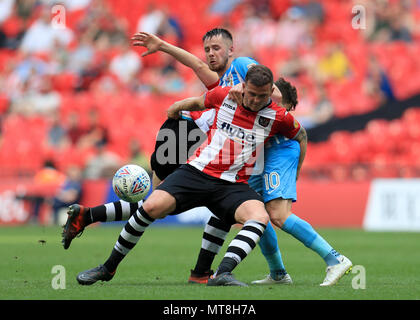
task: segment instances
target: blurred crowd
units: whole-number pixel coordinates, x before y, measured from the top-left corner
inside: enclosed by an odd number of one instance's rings
[[[188,21],[194,12],[194,0],[178,1],[183,9],[175,10],[170,1],[152,1],[144,3],[138,12],[131,5],[141,6],[139,1],[85,0],[2,0],[0,4],[0,151],[5,145],[4,124],[14,117],[41,117],[46,119],[44,141],[36,141],[37,147],[49,150],[71,150],[75,153],[88,153],[85,162],[79,164],[85,178],[109,177],[121,163],[135,162],[148,169],[150,149],[144,150],[144,141],[133,138],[125,142],[128,150],[123,155],[110,149],[110,127],[119,125],[103,122],[101,116],[107,105],[89,105],[85,111],[88,120],[82,122],[77,112],[62,112],[63,99],[69,95],[81,96],[85,93],[122,95],[126,93],[135,97],[153,96],[155,100],[164,96],[201,94],[205,89],[190,71],[163,53],[141,58],[142,49],[132,47],[129,40],[134,31],[145,31],[156,34],[169,42],[187,49],[203,58],[200,38],[194,37]],[[215,23],[230,30],[235,38],[235,54],[254,57],[271,68],[277,76],[283,76],[297,87],[299,101],[295,115],[306,128],[313,128],[335,117],[370,111],[386,101],[398,99],[420,91],[420,84],[396,88],[394,80],[407,75],[393,75],[400,65],[388,57],[391,62],[387,65],[374,54],[381,51],[384,45],[392,43],[402,44],[405,60],[413,58],[420,42],[420,2],[412,0],[395,1],[389,0],[332,1],[290,0],[286,1],[264,0],[205,0],[206,11],[194,16],[199,32],[216,27]],[[361,5],[365,10],[359,18],[351,11],[354,5]],[[55,4],[61,4],[65,10],[64,21],[59,11],[51,12]],[[420,67],[412,65],[410,69],[420,71]]]

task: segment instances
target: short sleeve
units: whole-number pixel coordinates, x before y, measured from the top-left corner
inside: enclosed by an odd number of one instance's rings
[[[220,108],[221,105],[228,94],[231,87],[217,87],[205,93],[205,99],[204,104],[205,108],[211,109],[216,108],[216,109]]]
[[[206,86],[207,90],[211,90],[218,86],[219,86],[220,80],[216,80],[218,81],[213,84],[208,86]]]
[[[280,113],[276,118],[276,120],[274,128],[274,133],[276,134],[278,133],[290,139],[294,139],[297,136],[301,129],[301,126],[299,122],[293,117],[291,113],[290,113],[286,111],[284,113]]]
[[[248,70],[251,66],[259,64],[257,61],[251,58],[247,57],[239,57],[234,60],[234,67],[242,79],[245,79],[246,75]]]

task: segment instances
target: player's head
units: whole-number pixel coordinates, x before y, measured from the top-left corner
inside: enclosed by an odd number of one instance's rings
[[[204,35],[202,39],[207,63],[210,69],[216,72],[221,76],[228,69],[229,65],[229,59],[233,58],[233,39],[231,34],[228,30],[220,28],[216,28],[209,31]]]
[[[245,82],[243,84],[244,91],[243,100],[243,106],[253,111],[258,111],[267,105],[269,102],[274,89],[273,86],[273,75],[271,71],[268,67],[261,65],[253,65],[248,71],[245,78]]]
[[[292,110],[296,110],[295,109],[298,103],[296,86],[294,86],[283,78],[280,78],[274,83],[280,91],[282,95],[282,104],[288,111]]]

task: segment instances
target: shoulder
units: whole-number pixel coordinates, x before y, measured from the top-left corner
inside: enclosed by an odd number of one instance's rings
[[[253,65],[259,64],[255,59],[248,57],[236,57],[232,62],[234,66],[238,66],[245,67],[248,69]]]
[[[225,96],[228,94],[231,88],[230,86],[220,87],[222,86],[218,86],[210,90],[206,93],[206,95]]]
[[[208,106],[220,106],[223,101],[228,94],[231,87],[221,87],[220,86],[208,91],[205,95],[205,105]]]
[[[232,63],[232,65],[236,71],[240,73],[245,76],[249,68],[250,68],[254,65],[258,64],[259,63],[255,60],[251,58],[247,57],[239,57],[235,59],[234,59]]]

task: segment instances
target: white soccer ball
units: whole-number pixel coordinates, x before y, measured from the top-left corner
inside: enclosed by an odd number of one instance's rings
[[[120,168],[115,174],[113,178],[112,183],[113,189],[117,196],[121,199],[128,202],[135,203],[145,198],[149,191],[151,186],[151,181],[149,176],[145,169],[137,165],[132,164],[128,164]]]

